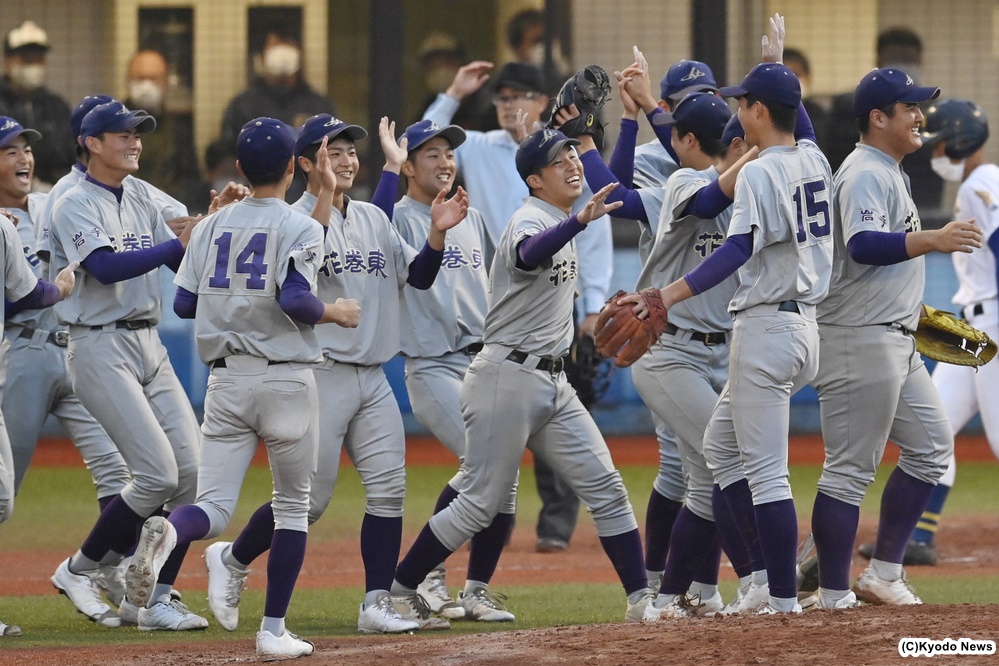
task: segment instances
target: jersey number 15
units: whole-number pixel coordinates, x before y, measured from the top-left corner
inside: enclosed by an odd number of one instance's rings
[[[830,235],[829,204],[827,200],[816,200],[816,193],[827,191],[824,179],[802,183],[795,191],[792,198],[795,203],[797,218],[797,230],[796,239],[799,244],[807,240],[806,227],[807,221],[807,232],[814,238],[821,238]]]

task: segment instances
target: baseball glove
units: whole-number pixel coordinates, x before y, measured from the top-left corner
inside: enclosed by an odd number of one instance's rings
[[[650,288],[639,293],[647,305],[649,313],[646,319],[640,319],[634,313],[632,304],[621,305],[617,302],[620,297],[627,295],[625,291],[619,291],[609,299],[600,313],[595,327],[597,351],[602,355],[609,358],[613,357],[616,367],[627,367],[634,363],[656,343],[668,324],[668,314],[658,289]]]
[[[550,129],[555,121],[555,112],[574,104],[580,115],[557,128],[572,139],[586,133],[592,135],[599,150],[603,147],[604,128],[599,116],[600,110],[608,98],[611,90],[609,77],[606,71],[598,65],[587,65],[567,80],[557,94],[554,109],[549,124]]]
[[[914,333],[917,351],[926,357],[942,362],[959,365],[978,367],[987,363],[994,358],[997,352],[997,345],[987,334],[971,326],[964,319],[959,319],[953,314],[924,305],[925,313],[919,320],[917,329]]]
[[[589,335],[577,335],[570,347],[568,361],[565,365],[566,378],[575,390],[584,407],[588,409],[605,395],[610,386],[614,368],[610,361],[604,358],[597,352],[594,339]]]

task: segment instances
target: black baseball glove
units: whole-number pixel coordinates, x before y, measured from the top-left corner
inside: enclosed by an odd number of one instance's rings
[[[614,367],[610,360],[604,358],[597,352],[595,340],[590,335],[582,335],[576,337],[570,348],[570,353],[565,369],[567,379],[573,387],[583,405],[588,409],[605,395],[610,385]]]
[[[556,123],[555,115],[558,110],[574,104],[580,115],[557,128],[567,136],[573,138],[585,134],[592,135],[598,149],[603,149],[604,127],[600,119],[600,111],[611,91],[610,80],[606,71],[598,65],[587,65],[568,79],[557,94],[554,108],[548,126],[553,129]]]

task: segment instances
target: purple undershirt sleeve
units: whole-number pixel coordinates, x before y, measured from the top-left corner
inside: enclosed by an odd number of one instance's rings
[[[987,245],[993,253],[994,257],[999,257],[999,233],[993,232],[990,236],[987,242]],[[997,284],[999,284],[999,262],[995,262],[996,266],[996,274]]]
[[[61,300],[61,295],[57,286],[44,280],[39,279],[31,292],[18,301],[9,301],[5,299],[5,316],[10,317],[22,311],[27,310],[42,309],[50,307]]]
[[[882,266],[896,264],[909,259],[905,244],[906,232],[891,232],[864,231],[854,234],[847,246],[848,253],[853,260],[862,264]]]
[[[752,253],[752,232],[728,237],[722,245],[696,267],[683,277],[694,294],[699,294],[718,285],[736,271],[748,260]]]
[[[796,116],[795,125],[795,140],[799,141],[803,139],[807,139],[816,142],[817,140],[813,125],[803,103],[799,103]]]
[[[181,319],[193,319],[196,315],[198,300],[198,295],[178,286],[175,296],[173,306],[174,311]]]
[[[107,285],[137,277],[163,265],[170,267],[178,266],[184,255],[184,249],[178,238],[144,249],[126,252],[116,252],[109,247],[103,247],[94,251],[84,259],[82,263],[85,269],[101,283]]]
[[[370,202],[382,210],[391,221],[393,215],[394,207],[399,181],[399,174],[389,171],[383,170],[376,188]]]
[[[419,253],[409,265],[409,272],[407,283],[416,289],[425,290],[432,286],[438,274],[443,258],[443,250],[439,251],[431,247],[428,241]]]
[[[716,217],[732,204],[733,200],[727,197],[721,189],[718,181],[714,180],[695,194],[689,201],[683,212],[686,215],[692,215],[700,219],[711,219]]]
[[[633,188],[634,159],[635,149],[637,141],[638,125],[637,121],[623,118],[621,122],[620,132],[608,166],[611,173],[623,186],[629,188]]]
[[[310,326],[314,325],[322,318],[325,308],[325,304],[311,292],[309,282],[294,267],[294,262],[290,261],[286,277],[281,287],[278,299],[280,307],[288,316],[297,321]]]
[[[623,200],[623,206],[612,213],[615,217],[638,220],[648,222],[646,211],[638,192],[620,183],[609,195],[606,200],[608,204]],[[581,154],[580,159],[583,164],[586,181],[592,191],[596,192],[611,183],[618,182],[611,171],[603,162],[598,151],[592,150]]]
[[[560,223],[541,232],[535,234],[520,241],[517,248],[518,261],[517,266],[523,270],[533,270],[547,260],[551,259],[557,251],[568,243],[579,233],[585,229],[585,225],[579,222],[576,215],[572,215]]]
[[[679,165],[680,161],[671,144],[672,136],[672,125],[658,125],[654,122],[654,118],[659,115],[665,113],[662,108],[657,107],[652,113],[647,114],[648,120],[660,142],[666,150],[674,162]]]

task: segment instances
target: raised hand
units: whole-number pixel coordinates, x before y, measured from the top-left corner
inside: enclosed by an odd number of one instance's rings
[[[456,74],[451,84],[447,89],[445,94],[456,99],[461,100],[479,90],[489,78],[489,72],[495,65],[490,61],[473,61],[460,68]]]
[[[406,160],[408,156],[408,138],[403,136],[398,143],[395,138],[396,123],[383,116],[379,124],[379,136],[382,149],[386,162],[385,169],[397,173],[401,170],[401,166]]]
[[[636,119],[641,108],[632,96],[628,90],[628,84],[632,78],[625,76],[621,71],[615,71],[614,75],[618,83],[618,93],[624,110],[623,117],[632,120]]]
[[[782,63],[783,59],[784,42],[785,34],[785,26],[784,17],[777,13],[769,20],[771,31],[771,37],[769,38],[765,35],[762,36],[762,56],[764,62]]]
[[[454,196],[446,200],[448,190],[444,188],[441,189],[431,205],[431,223],[434,230],[440,232],[444,232],[460,223],[467,215],[469,205],[467,192],[459,186]]]
[[[982,246],[982,231],[975,223],[974,219],[959,221],[952,221],[937,231],[937,238],[936,249],[941,252],[948,253],[958,252],[969,253]]]
[[[250,194],[250,189],[244,185],[230,180],[221,192],[212,189],[210,193],[212,200],[208,214],[214,213],[226,206],[241,200]]]
[[[610,204],[606,204],[606,200],[609,195],[619,184],[615,182],[607,185],[596,192],[590,200],[577,215],[577,219],[580,223],[585,225],[598,218],[622,206],[624,201],[614,202]]]

